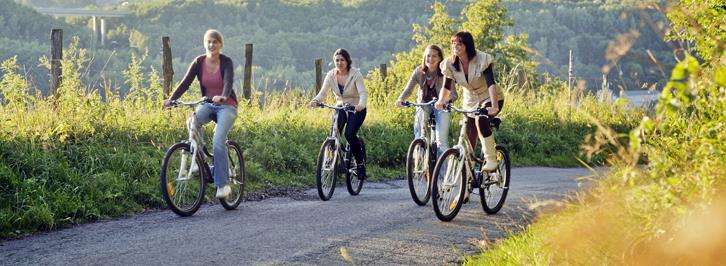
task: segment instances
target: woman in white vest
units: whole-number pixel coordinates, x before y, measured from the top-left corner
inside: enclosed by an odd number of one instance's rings
[[[336,105],[340,105],[347,104],[355,106],[355,112],[349,115],[341,109],[338,114],[338,127],[341,132],[345,125],[345,137],[351,147],[352,152],[355,157],[357,163],[357,176],[362,179],[366,178],[365,164],[363,154],[362,147],[358,138],[357,133],[362,125],[367,113],[366,102],[367,104],[367,92],[364,86],[363,77],[359,69],[351,67],[352,61],[349,54],[346,50],[341,48],[336,50],[333,55],[333,59],[335,63],[335,68],[330,70],[326,75],[321,88],[319,92],[309,104],[312,107],[316,107],[319,102],[324,99],[328,91],[332,91],[336,99]]]
[[[496,85],[493,73],[493,56],[475,49],[473,37],[469,32],[458,32],[451,37],[451,57],[442,62],[440,67],[445,78],[443,88],[439,95],[439,99],[434,106],[441,111],[447,102],[443,99],[447,99],[453,87],[453,82],[464,88],[463,103],[465,109],[470,109],[481,107],[488,109],[489,118],[467,115],[467,125],[475,124],[477,128],[467,127],[467,134],[473,147],[476,147],[476,134],[481,140],[486,163],[481,170],[488,171],[494,170],[498,164],[496,157],[495,142],[490,125],[489,119],[494,117],[498,114],[504,103],[503,93]]]

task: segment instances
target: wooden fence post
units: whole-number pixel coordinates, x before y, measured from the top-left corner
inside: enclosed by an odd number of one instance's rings
[[[252,72],[251,70],[252,66],[253,48],[253,44],[247,43],[245,46],[245,59],[244,72],[243,91],[243,95],[245,99],[251,99],[251,82]]]
[[[169,44],[170,40],[168,36],[162,37],[163,66],[162,64],[163,78],[163,96],[165,99],[169,97],[171,89],[173,78],[174,73],[172,63],[172,58],[171,49]]]
[[[313,95],[315,95],[321,89],[323,80],[322,79],[322,58],[317,58],[319,59],[315,59],[315,87],[313,91]]]
[[[51,29],[51,67],[50,71],[51,77],[51,83],[50,94],[56,97],[58,96],[58,88],[61,84],[62,68],[61,62],[63,57],[62,52],[63,47],[62,45],[63,33],[63,29]]]
[[[573,65],[572,54],[572,50],[569,50],[569,54],[568,73],[568,122],[571,121],[572,98],[572,88],[574,80],[573,73]]]
[[[380,64],[380,70],[382,81],[385,82],[387,77],[387,64]]]

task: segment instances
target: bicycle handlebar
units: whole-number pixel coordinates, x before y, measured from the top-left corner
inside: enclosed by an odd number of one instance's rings
[[[211,103],[212,101],[210,98],[205,96],[205,97],[200,98],[198,101],[190,102],[179,101],[175,100],[170,103],[170,108],[174,108],[182,106],[195,106],[202,103]]]
[[[415,106],[419,107],[430,106],[434,105],[437,100],[438,99],[434,97],[431,101],[424,103],[417,103],[406,101],[403,103],[404,107],[408,107]]]
[[[347,104],[340,106],[329,105],[321,102],[318,102],[318,107],[323,108],[328,108],[336,110],[343,110],[347,112],[353,112],[355,111],[355,107],[351,105]]]
[[[468,113],[473,114],[477,116],[481,116],[489,118],[488,111],[484,108],[476,108],[468,110],[463,109],[459,109],[455,107],[450,104],[447,104],[444,109],[447,111],[452,111],[452,110],[459,113]]]

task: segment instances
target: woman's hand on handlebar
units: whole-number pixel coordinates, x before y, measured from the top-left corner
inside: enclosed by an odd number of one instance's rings
[[[442,111],[443,111],[446,105],[446,101],[444,100],[438,99],[434,105],[437,110]]]
[[[216,104],[220,104],[227,99],[227,97],[221,96],[215,96],[211,99],[212,101],[212,103]]]
[[[309,107],[312,108],[318,107],[320,102],[316,100],[311,100],[309,103]]]
[[[395,103],[396,105],[397,106],[403,108],[405,107],[404,102],[405,101],[401,99],[397,99]]]
[[[355,106],[355,111],[358,112],[359,112],[366,108],[364,105],[360,104],[359,104]]]
[[[499,108],[497,107],[490,107],[486,109],[488,110],[488,116],[493,117],[497,115],[499,111]]]
[[[167,108],[171,107],[171,103],[172,101],[168,99],[164,99],[162,102],[162,106]]]

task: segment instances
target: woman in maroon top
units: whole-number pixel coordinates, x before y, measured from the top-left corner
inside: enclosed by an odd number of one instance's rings
[[[218,31],[211,29],[204,34],[204,45],[206,53],[197,57],[190,65],[188,70],[170,98],[163,101],[164,107],[169,107],[171,102],[182,96],[188,89],[195,77],[199,82],[202,95],[210,98],[212,102],[200,106],[195,113],[198,127],[210,122],[212,115],[216,115],[217,120],[213,140],[213,157],[218,158],[226,158],[228,153],[226,142],[227,136],[237,117],[237,100],[232,86],[234,81],[233,72],[233,63],[230,58],[220,53],[223,46],[223,37]],[[214,160],[214,182],[217,187],[216,198],[226,198],[231,191],[228,181],[229,177],[228,160]]]

